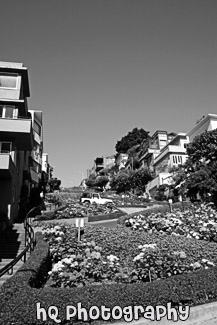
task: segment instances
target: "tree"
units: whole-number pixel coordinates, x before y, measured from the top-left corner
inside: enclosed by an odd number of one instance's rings
[[[131,180],[131,188],[134,189],[138,189],[144,192],[146,188],[147,183],[153,179],[154,178],[154,174],[149,171],[149,170],[145,168],[142,168],[135,171],[132,171],[130,176]]]
[[[109,182],[109,178],[106,176],[98,176],[95,181],[95,185],[94,186],[99,188],[103,190],[108,182]]]
[[[153,179],[153,175],[148,169],[142,168],[141,169],[134,171],[120,171],[118,175],[114,176],[114,177],[111,182],[111,187],[112,189],[117,191],[117,193],[130,191],[131,190],[136,190],[145,191],[147,183],[151,180]]]
[[[113,177],[110,183],[111,189],[116,191],[118,193],[129,191],[130,191],[131,187],[131,182],[129,174],[125,171],[120,171],[118,174]]]
[[[143,129],[134,128],[131,132],[128,132],[128,134],[126,136],[122,137],[122,139],[118,141],[115,147],[116,150],[118,154],[123,153],[127,153],[128,150],[132,147],[136,145],[141,144],[143,140],[148,138],[149,136],[149,132],[148,132]]]
[[[52,192],[56,190],[60,190],[61,180],[60,180],[56,178],[51,178],[48,182],[48,183],[50,187],[50,191]]]
[[[195,199],[198,192],[203,200],[207,200],[206,199],[210,193],[213,202],[217,203],[217,140],[217,129],[212,131],[206,131],[194,138],[192,142],[188,144],[187,149],[188,158],[185,164],[179,171],[176,176],[176,185],[183,184],[188,191],[188,195],[191,199]]]

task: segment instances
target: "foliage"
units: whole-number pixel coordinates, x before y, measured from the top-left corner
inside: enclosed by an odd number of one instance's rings
[[[113,250],[112,255],[118,257],[119,252],[124,254],[126,246],[133,250],[133,254],[129,254],[134,258],[140,254],[143,248],[150,244],[156,244],[158,248],[168,250],[168,257],[174,252],[178,252],[179,256],[184,252],[186,256],[185,265],[190,265],[191,272],[170,277],[159,281],[145,282],[140,280],[134,279],[135,283],[128,284],[122,283],[113,283],[97,285],[89,287],[59,288],[54,288],[38,283],[46,276],[50,262],[48,245],[43,240],[37,241],[36,248],[22,268],[6,281],[0,288],[0,300],[1,320],[2,324],[9,325],[33,324],[38,325],[48,325],[54,322],[48,317],[44,321],[36,319],[36,304],[38,303],[47,310],[49,306],[56,306],[58,309],[58,318],[65,324],[72,324],[80,325],[84,323],[77,315],[70,320],[66,321],[66,305],[76,306],[80,302],[83,308],[89,310],[90,306],[104,306],[111,308],[118,305],[122,308],[126,306],[137,306],[135,305],[148,306],[165,305],[170,302],[174,308],[186,304],[191,306],[205,303],[217,300],[217,267],[208,266],[209,261],[215,263],[217,260],[215,243],[208,243],[204,244],[204,242],[190,239],[173,237],[160,234],[153,235],[136,232],[136,237],[134,232],[128,229],[119,228],[113,233],[111,230],[100,227],[89,232],[86,238],[88,243],[93,240],[98,241],[103,244],[105,248]],[[128,258],[128,250],[124,259],[129,263],[133,262],[134,270],[136,277],[140,276],[140,271],[136,267],[136,262]],[[67,240],[62,248],[70,249],[71,242],[68,235]],[[102,323],[102,318],[97,321],[91,320],[91,324],[98,325]],[[64,226],[73,234],[72,227]],[[200,267],[198,271],[196,269],[199,265],[194,261],[200,261]],[[61,257],[67,252],[62,249]],[[157,260],[153,257],[152,261],[156,264]]]
[[[118,175],[114,177],[113,178],[111,182],[111,188],[117,191],[117,193],[126,192],[128,191],[137,189],[141,191],[145,191],[146,186],[149,181],[153,179],[153,175],[148,169],[142,168],[134,171],[120,171]]]
[[[165,191],[168,190],[169,186],[167,184],[163,184],[159,186],[156,192],[156,194],[154,198],[159,201],[162,201],[167,200],[167,196],[165,195]]]
[[[115,147],[117,153],[125,153],[132,147],[139,144],[145,139],[149,137],[149,132],[148,132],[143,129],[134,128],[131,132],[128,132],[128,134],[126,136],[122,137],[122,139],[118,141]]]
[[[216,225],[217,219],[217,213],[215,209],[213,209],[211,205],[206,206],[202,204],[203,205],[197,206],[193,206],[187,210],[182,212],[180,210],[176,210],[171,213],[161,214],[163,213],[151,213],[148,217],[143,215],[142,213],[133,216],[125,221],[125,225],[130,227],[135,230],[140,230],[153,232],[164,232],[170,235],[182,236],[186,236],[188,238],[194,238],[200,240],[204,240],[217,242],[217,229]]]
[[[60,190],[61,180],[60,180],[56,178],[51,178],[48,182],[48,183],[50,187],[50,191],[53,192],[56,190]]]
[[[176,274],[193,271],[197,268],[212,267],[217,261],[216,244],[210,243],[205,245],[202,241],[198,244],[192,239],[183,240],[183,238],[176,236],[168,236],[164,234],[155,233],[151,234],[140,232],[136,234],[128,228],[119,228],[113,229],[98,227],[99,228],[89,227],[86,228],[81,242],[77,242],[75,229],[70,226],[53,226],[48,225],[44,231],[45,239],[49,242],[51,249],[53,265],[50,277],[49,285],[60,287],[84,286],[96,283],[122,283],[149,282],[151,273],[151,280],[166,278]]]
[[[111,189],[116,191],[118,193],[127,192],[125,191],[130,191],[131,187],[131,181],[129,173],[126,171],[120,171],[117,175],[113,177],[110,183]]]

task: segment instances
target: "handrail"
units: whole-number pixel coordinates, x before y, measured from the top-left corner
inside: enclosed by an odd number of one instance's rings
[[[24,256],[24,260],[22,261],[26,262],[26,254],[30,249],[30,255],[34,248],[36,243],[35,240],[35,236],[34,231],[32,227],[28,221],[29,215],[32,212],[37,208],[39,208],[39,206],[33,208],[28,212],[24,221],[25,237],[25,248],[15,259],[10,262],[0,270],[0,277],[2,277],[5,273],[9,273],[7,274],[11,275],[13,274],[13,268]]]

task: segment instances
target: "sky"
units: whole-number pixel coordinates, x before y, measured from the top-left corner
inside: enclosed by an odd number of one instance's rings
[[[156,130],[165,130],[169,132],[189,132],[201,117],[210,113],[217,114],[217,1],[213,0],[48,0],[22,0],[16,1],[8,0],[1,3],[1,21],[0,38],[1,50],[0,61],[21,62],[28,68],[30,88],[29,109],[43,110],[43,124],[44,150],[49,156],[49,162],[54,168],[54,177],[61,179],[63,187],[79,186],[82,176],[86,178],[86,171],[93,166],[95,157],[115,155],[115,146],[118,141],[135,127],[149,131],[151,136]]]

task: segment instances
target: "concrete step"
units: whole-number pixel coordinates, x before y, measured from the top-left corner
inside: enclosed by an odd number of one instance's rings
[[[24,225],[22,224],[14,224],[12,229],[8,230],[7,232],[3,234],[2,238],[0,238],[0,270],[17,257],[25,248],[25,232]],[[16,273],[19,268],[23,265],[24,261],[24,257],[23,256],[22,260],[18,261],[16,265],[14,265],[12,275]],[[0,279],[0,286],[9,278],[11,277],[11,274],[5,273]],[[26,257],[27,260],[30,255],[30,252],[27,252]]]

